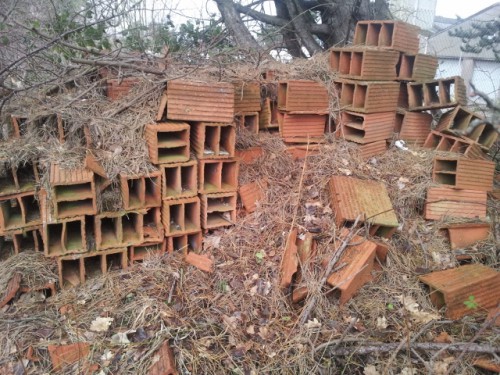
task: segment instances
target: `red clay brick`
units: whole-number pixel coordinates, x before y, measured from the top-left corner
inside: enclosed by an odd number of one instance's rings
[[[201,227],[206,230],[230,226],[234,224],[236,220],[236,210],[237,192],[230,192],[228,193],[224,193],[200,194],[201,213]]]
[[[239,114],[251,112],[259,112],[261,108],[261,95],[260,84],[257,80],[252,82],[235,82],[234,85],[235,94],[234,97],[235,100],[234,105],[234,112],[236,115]]]
[[[463,189],[483,191],[493,191],[493,180],[495,169],[495,162],[484,160],[474,160],[462,157],[449,157],[437,156],[434,158],[432,178],[435,183],[452,187],[459,189]]]
[[[478,145],[473,144],[471,140],[458,138],[435,131],[431,131],[428,136],[424,143],[423,147],[433,149],[439,151],[443,151],[452,152],[464,155],[471,159],[487,159],[486,155],[482,152]]]
[[[258,134],[260,126],[259,125],[259,112],[249,112],[245,113],[235,115],[235,122],[238,129],[245,129],[249,132],[254,134]]]
[[[495,320],[493,323],[494,326],[500,327],[500,307],[495,307],[497,308],[492,308],[489,312],[487,318],[487,320],[492,321],[494,318]]]
[[[132,175],[120,174],[120,183],[123,206],[125,210],[139,209],[144,208],[157,207],[161,207],[161,200],[162,196],[161,191],[161,171],[153,171],[148,173],[148,175]]]
[[[169,346],[168,341],[165,341],[159,349],[154,356],[154,362],[151,366],[148,371],[148,375],[177,375],[178,373],[176,369],[174,356],[172,351]]]
[[[0,197],[4,198],[17,194],[25,192],[34,191],[37,182],[39,182],[39,178],[38,171],[35,164],[29,163],[23,166],[13,167],[7,165],[6,161],[0,159],[0,171],[2,168],[5,172],[5,176],[0,176]]]
[[[248,149],[236,150],[235,154],[237,159],[243,164],[253,164],[253,163],[264,155],[264,151],[261,146],[257,146],[249,148]]]
[[[490,231],[490,223],[464,223],[462,224],[450,224],[443,227],[448,233],[449,238],[451,247],[452,250],[464,248],[468,247],[479,241],[487,239],[489,235]]]
[[[462,107],[458,106],[442,115],[436,128],[437,131],[441,131],[445,133],[455,134],[456,132],[460,133],[466,131],[469,127],[472,121],[477,121],[482,120],[482,117],[473,112]],[[498,134],[491,126],[487,127],[484,125],[479,125],[474,129],[470,135],[463,135],[467,138],[480,144],[483,148],[488,149],[497,141]]]
[[[173,236],[166,238],[167,242],[167,252],[171,253],[179,251],[183,252],[185,254],[192,252],[198,253],[202,250],[202,246],[203,236],[201,231],[193,233],[177,236]]]
[[[307,145],[287,145],[287,151],[294,160],[302,160],[306,158],[306,156],[311,156],[320,154],[319,153],[319,149],[320,145],[314,144],[309,144]]]
[[[419,49],[419,27],[400,21],[389,20],[375,21],[357,21],[353,43],[355,45],[362,45],[372,47],[376,47],[400,51],[403,52],[416,54]]]
[[[164,235],[164,229],[161,220],[161,207],[154,207],[147,210],[143,217],[143,224],[144,242],[159,242],[163,239]]]
[[[47,257],[64,255],[68,254],[83,253],[87,251],[87,244],[85,218],[85,216],[68,219],[59,220],[56,222],[44,223],[43,230],[44,253]]]
[[[190,198],[185,198],[173,200],[163,200],[162,205],[162,213],[161,217],[166,236],[178,235],[197,232],[201,230],[200,217],[200,200],[197,196]]]
[[[254,212],[257,206],[256,203],[264,198],[265,194],[265,189],[267,189],[267,182],[263,178],[252,183],[248,183],[240,186],[239,189],[239,195],[242,203],[246,211],[250,213]]]
[[[16,230],[22,228],[28,229],[31,227],[39,226],[42,222],[41,208],[40,208],[38,200],[34,192],[29,192],[27,193],[21,193],[13,196],[9,199],[0,201],[0,233],[7,231]]]
[[[406,81],[423,81],[432,80],[435,76],[438,65],[438,59],[434,56],[423,54],[410,55],[408,54],[401,54],[399,63],[397,67],[398,79]]]
[[[486,202],[487,196],[486,192],[467,190],[461,190],[445,187],[433,187],[428,189],[426,202],[424,208],[424,217],[428,220],[440,220],[446,217],[477,218],[482,219],[486,218]]]
[[[458,319],[466,315],[474,313],[478,309],[470,309],[464,302],[468,300],[471,295],[481,310],[492,308],[497,306],[500,300],[500,273],[493,269],[480,264],[473,264],[457,267],[457,268],[434,272],[426,275],[420,276],[419,279],[430,287],[430,300],[437,309],[446,308],[445,316],[452,319]]]
[[[431,114],[423,112],[405,112],[403,120],[399,134],[399,138],[411,144],[422,146],[425,142],[431,130],[432,119],[433,119]]]
[[[298,269],[299,260],[298,256],[297,237],[298,233],[297,229],[292,229],[287,238],[281,264],[280,279],[280,288],[285,289],[290,287],[292,282],[293,276],[297,271]]]
[[[381,140],[373,142],[359,145],[359,147],[362,159],[368,159],[374,156],[380,155],[386,152],[387,150],[387,144],[386,140]]]
[[[296,241],[297,247],[297,252],[299,260],[300,269],[297,275],[296,279],[296,284],[300,284],[302,280],[302,275],[305,267],[309,267],[311,259],[316,256],[316,241],[315,241],[312,233],[305,233],[304,235],[298,236]],[[294,288],[292,292],[292,302],[297,303],[305,299],[309,292],[307,286],[301,286],[303,287]]]
[[[85,168],[92,171],[96,174],[100,176],[105,179],[109,179],[109,177],[103,167],[99,160],[94,156],[90,150],[86,150]]]
[[[108,212],[99,214],[94,217],[94,231],[96,247],[97,250],[103,250],[139,244],[144,242],[144,220],[145,210],[138,210],[130,212],[121,211],[119,212]]]
[[[12,300],[16,295],[20,288],[20,284],[22,279],[22,274],[16,272],[10,279],[7,284],[5,291],[3,293],[0,298],[0,308],[2,308]]]
[[[231,83],[215,82],[200,82],[181,80],[172,80],[168,82],[166,91],[158,112],[156,120],[161,121],[165,118],[171,120],[194,121],[220,122],[229,123],[233,122],[234,110],[234,87]]]
[[[368,82],[346,80],[342,82],[342,89],[340,99],[341,106],[347,110],[355,112],[367,113],[388,112],[396,111],[397,107],[400,88],[400,84],[397,82],[366,81]]]
[[[362,180],[351,177],[343,176],[333,176],[330,180],[330,198],[331,206],[336,216],[336,223],[339,227],[347,223],[353,223],[358,216],[362,214],[361,222],[371,223],[370,234],[388,238],[393,234],[399,225],[386,189],[385,185],[380,182],[369,180]]]
[[[189,264],[194,266],[199,269],[205,272],[212,273],[213,271],[214,265],[213,260],[212,260],[205,255],[203,255],[197,254],[193,252],[188,252],[185,257],[185,261]]]
[[[224,159],[219,160],[200,160],[198,166],[198,173],[199,193],[206,194],[211,193],[230,192],[237,191],[238,183],[239,161],[232,159]]]
[[[128,265],[127,248],[120,248],[88,253],[64,256],[58,258],[59,284],[61,288],[83,284],[88,279],[106,274],[109,270],[126,269]]]
[[[277,102],[267,97],[262,103],[262,105],[259,116],[259,127],[262,131],[263,129],[271,131],[276,130],[279,128],[278,120],[277,115],[278,117],[278,111]]]
[[[112,101],[118,100],[129,93],[132,89],[135,86],[139,83],[139,79],[135,77],[126,77],[128,78],[112,79],[107,79],[107,97]]]
[[[236,128],[232,123],[219,123],[195,122],[191,124],[191,148],[197,159],[206,159],[229,158],[234,156],[235,150]]]
[[[42,226],[37,226],[32,229],[23,229],[12,232],[12,237],[14,248],[15,254],[19,254],[21,252],[25,250],[43,251]]]
[[[329,110],[329,99],[326,87],[319,82],[306,80],[290,80],[286,81],[280,81],[278,84],[278,109],[282,111],[321,114],[327,114]]]
[[[61,370],[65,367],[86,358],[90,351],[90,347],[88,343],[81,342],[65,345],[49,345],[47,347],[52,364],[52,369],[56,372]]]
[[[310,114],[293,114],[280,112],[278,118],[280,134],[284,141],[290,143],[314,143],[323,142],[325,131],[327,129],[328,121],[328,115]]]
[[[358,47],[352,47],[348,48],[330,48],[330,66],[332,70],[338,72],[340,78],[348,78],[366,80],[371,80],[392,81],[397,78],[396,69],[400,54],[396,51],[390,51],[375,49],[366,49]]]
[[[149,155],[153,164],[163,164],[185,162],[189,160],[190,156],[190,128],[189,124],[181,122],[169,122],[146,125],[145,130],[145,137],[148,145]]]
[[[459,105],[466,105],[467,101],[464,80],[458,76],[435,80],[422,83],[407,83],[409,103],[409,108],[411,111],[415,111],[453,107]]]
[[[197,196],[198,190],[198,163],[195,159],[184,163],[180,163],[160,165],[160,169],[162,174],[162,195],[163,199],[174,199]]]
[[[341,115],[341,126],[338,132],[340,137],[360,144],[370,143],[391,138],[394,130],[395,116],[395,112],[372,113],[368,114],[357,113],[348,111],[343,111]]]
[[[168,240],[164,239],[159,242],[147,242],[137,245],[130,246],[128,255],[129,263],[132,264],[136,262],[140,262],[155,256],[159,256],[160,255],[165,254],[167,241]]]

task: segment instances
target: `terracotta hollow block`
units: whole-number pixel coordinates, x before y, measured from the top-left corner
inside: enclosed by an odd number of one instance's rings
[[[462,266],[452,269],[430,273],[419,277],[420,281],[429,286],[430,290],[430,300],[437,309],[446,308],[445,316],[452,319],[458,319],[466,315],[475,313],[478,309],[470,309],[464,302],[468,301],[472,295],[474,301],[482,310],[496,307],[500,300],[500,273],[493,269],[480,264],[471,264]]]
[[[399,58],[399,53],[396,51],[392,51],[376,49],[365,49],[357,47],[352,47],[348,48],[330,48],[330,66],[332,70],[338,72],[340,78],[347,78],[367,80],[394,81],[397,77],[396,68]]]
[[[166,236],[178,235],[197,232],[201,230],[200,215],[200,200],[197,196],[190,198],[185,198],[174,200],[163,200],[162,205],[162,213],[161,217]]]
[[[175,122],[171,121],[161,123],[146,125],[145,130],[145,136],[148,146],[149,156],[153,164],[163,164],[185,162],[189,160],[190,156],[190,128],[189,124],[182,122]]]
[[[166,238],[167,242],[167,251],[170,253],[177,252],[181,252],[184,254],[191,252],[199,253],[202,249],[203,236],[201,231],[193,233],[177,236],[173,236]]]
[[[74,217],[84,215],[93,215],[97,213],[96,196],[96,191],[93,172],[84,168],[67,170],[61,168],[56,164],[52,164],[50,172],[50,183],[52,191],[52,201],[54,209],[54,216],[57,218],[63,218]]]
[[[284,141],[288,143],[318,143],[323,141],[325,132],[328,127],[328,122],[329,118],[328,115],[312,114],[293,114],[280,112],[278,116],[280,134]]]
[[[178,373],[176,369],[175,360],[171,349],[167,341],[165,341],[155,354],[153,357],[153,363],[148,371],[148,375],[177,375]]]
[[[409,110],[416,111],[454,107],[458,105],[465,105],[467,104],[465,83],[461,77],[454,77],[429,81],[422,83],[407,83],[409,103]]]
[[[473,144],[471,140],[458,138],[435,131],[431,131],[425,141],[423,147],[433,149],[439,151],[453,152],[459,154],[463,155],[471,159],[488,159],[477,144]]]
[[[204,255],[197,254],[193,252],[188,252],[185,257],[185,261],[189,264],[194,266],[199,269],[205,272],[209,273],[213,272],[214,264],[213,260],[208,257]]]
[[[463,189],[483,191],[493,191],[493,181],[495,170],[495,162],[484,160],[474,160],[463,157],[449,157],[435,156],[433,163],[433,171],[432,175],[433,181],[438,184],[445,185],[459,189]]]
[[[201,227],[206,230],[230,226],[236,222],[236,210],[237,192],[230,192],[228,193],[224,193],[200,194],[201,213]]]
[[[44,245],[42,237],[42,226],[38,226],[32,229],[26,229],[18,230],[12,233],[12,239],[14,247],[15,254],[19,254],[19,253],[27,250],[42,251]]]
[[[342,84],[342,89],[340,99],[340,103],[343,108],[355,112],[368,113],[387,112],[396,111],[400,89],[400,84],[397,82],[366,81],[368,82],[345,80]]]
[[[231,123],[233,119],[234,113],[235,96],[234,87],[231,83],[217,82],[199,82],[183,80],[172,80],[169,81],[162,101],[159,108],[156,120],[161,122],[164,118],[171,120],[220,122]]]
[[[235,154],[236,158],[240,161],[241,164],[252,164],[257,160],[262,157],[265,153],[262,147],[258,146],[254,146],[256,147],[247,148],[249,149],[236,150]]]
[[[138,245],[130,246],[129,251],[128,259],[130,264],[143,261],[151,258],[165,254],[167,241],[166,239],[159,242],[148,242]]]
[[[96,247],[97,250],[103,250],[126,246],[135,245],[144,242],[144,220],[145,210],[127,212],[126,211],[102,213],[94,216],[94,231]]]
[[[42,224],[42,217],[41,208],[37,196],[32,191],[27,193],[21,193],[13,196],[9,199],[0,201],[0,232],[9,231],[13,230],[38,226]]]
[[[225,160],[200,160],[198,166],[198,174],[199,192],[203,194],[225,192],[230,192],[237,191],[238,185],[239,162],[233,159]]]
[[[198,163],[195,159],[184,163],[169,164],[160,166],[162,177],[162,195],[163,199],[174,199],[197,196],[198,190]]]
[[[147,210],[143,217],[143,224],[144,242],[158,242],[162,240],[164,236],[164,229],[161,220],[161,207],[154,207]]]
[[[411,144],[422,146],[425,142],[428,136],[431,131],[431,126],[433,118],[430,113],[421,112],[406,112],[401,125],[401,129],[399,133],[399,138]]]
[[[262,102],[262,106],[259,115],[259,129],[274,130],[279,127],[277,116],[278,116],[278,108],[277,101],[273,100],[269,98],[267,98]]]
[[[235,89],[234,98],[235,99],[234,106],[234,113],[237,114],[252,112],[259,112],[261,107],[261,94],[260,83],[257,81],[249,82],[234,82],[234,91]]]
[[[30,163],[15,167],[10,166],[4,161],[0,159],[0,197],[8,197],[17,194],[30,191],[34,191],[39,178],[37,167],[35,163]]]
[[[280,279],[280,288],[285,289],[290,287],[294,276],[298,269],[299,260],[298,255],[298,250],[296,242],[297,240],[298,230],[296,229],[292,229],[288,236],[285,244],[285,248],[283,253],[283,257],[281,262]]]
[[[473,121],[477,122],[483,120],[483,118],[475,113],[465,108],[458,106],[442,115],[436,128],[437,131],[454,135],[455,134],[468,138],[477,143],[485,149],[489,149],[495,142],[497,140],[498,134],[491,126],[487,126],[484,124],[477,126],[470,134],[466,135],[463,133],[466,132]]]
[[[362,159],[367,160],[365,159],[369,159],[372,157],[383,154],[387,151],[387,144],[386,140],[380,140],[378,141],[372,142],[359,145],[359,147]]]
[[[86,226],[85,217],[76,217],[74,218],[61,220],[54,223],[44,223],[43,228],[43,233],[44,253],[46,257],[78,253],[83,253],[87,251]]]
[[[400,21],[388,20],[377,21],[377,20],[369,21],[358,21],[356,25],[353,45],[360,45],[374,47],[384,48],[403,52],[416,54],[419,49],[419,28],[414,25]]]
[[[368,114],[357,113],[348,111],[343,111],[341,115],[341,128],[338,130],[340,137],[360,144],[370,143],[391,138],[393,133],[395,120],[395,112],[372,113]]]
[[[333,176],[330,180],[330,203],[336,217],[336,224],[340,226],[347,223],[353,223],[360,214],[361,216],[361,222],[368,222],[371,226],[370,234],[390,238],[399,225],[386,189],[385,185],[380,182],[369,180],[361,180],[356,178],[344,176]]]
[[[123,206],[125,210],[139,209],[144,208],[157,207],[161,207],[161,200],[162,196],[161,191],[162,186],[161,179],[162,174],[161,171],[153,171],[146,175],[130,175],[120,174],[120,184]]]
[[[373,267],[376,254],[377,245],[359,236],[355,236],[351,241],[352,245],[348,246],[337,263],[346,265],[344,267],[330,275],[327,280],[328,284],[340,292],[339,302],[341,305],[348,301],[360,288],[372,279],[371,274]],[[342,242],[340,240],[337,245],[340,246]],[[345,230],[343,239],[347,232]]]
[[[425,81],[434,79],[438,65],[438,60],[435,56],[420,54],[412,55],[402,53],[397,67],[398,79],[406,81]]]
[[[448,233],[448,235],[450,242],[451,248],[452,250],[464,248],[468,247],[479,241],[487,239],[489,235],[490,231],[490,223],[465,223],[463,224],[450,224],[442,228],[444,228]]]
[[[227,158],[234,157],[235,151],[236,127],[231,123],[220,123],[198,122],[191,123],[191,148],[197,159],[204,159]]]
[[[286,81],[280,81],[278,84],[278,109],[282,111],[307,113],[324,114],[329,112],[329,99],[326,87],[319,82],[306,80],[290,80]]]
[[[52,364],[52,369],[56,372],[61,370],[65,367],[73,364],[87,358],[90,351],[90,344],[83,342],[76,343],[65,345],[49,345],[47,347]]]
[[[255,134],[259,134],[259,112],[250,112],[246,113],[235,115],[235,122],[238,130],[245,129],[249,132]]]
[[[250,213],[254,212],[257,206],[257,202],[261,201],[265,196],[265,191],[267,188],[267,182],[261,179],[252,183],[245,184],[240,186],[238,191],[242,203],[246,211]]]
[[[461,190],[445,187],[433,187],[428,189],[426,201],[424,208],[424,218],[428,220],[441,220],[447,217],[473,218],[486,219],[486,204],[487,194],[486,192],[470,190]]]

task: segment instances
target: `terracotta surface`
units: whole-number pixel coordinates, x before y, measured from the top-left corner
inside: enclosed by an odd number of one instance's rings
[[[401,21],[387,20],[385,21],[358,21],[356,25],[353,45],[360,45],[383,48],[409,53],[417,53],[419,49],[419,27]]]
[[[279,128],[279,126],[277,118],[278,114],[278,108],[277,101],[273,101],[271,98],[266,98],[262,103],[262,105],[259,116],[259,129],[266,129],[271,131]]]
[[[332,70],[338,72],[340,78],[349,78],[367,80],[393,81],[397,78],[396,67],[400,55],[397,51],[393,51],[377,49],[366,49],[358,47],[351,47],[347,48],[330,48],[330,66]]]
[[[341,115],[341,126],[338,132],[339,136],[345,139],[361,144],[370,143],[391,138],[394,130],[395,112],[371,113],[369,114],[357,113],[349,111],[343,111]]]
[[[338,271],[331,274],[326,282],[340,292],[339,302],[341,305],[348,301],[361,287],[371,280],[371,270],[372,272],[377,247],[375,243],[366,240],[358,236],[354,236],[351,242],[353,245],[349,245],[337,263],[337,265],[345,264],[345,266]],[[336,246],[340,246],[342,242],[338,241]]]
[[[293,276],[297,271],[299,262],[298,255],[298,250],[296,242],[298,233],[297,229],[293,229],[289,234],[286,242],[281,263],[280,278],[280,288],[285,289],[290,287],[292,282]]]
[[[144,220],[145,210],[137,210],[129,212],[124,211],[114,212],[106,212],[94,216],[94,225],[95,245],[97,250],[103,250],[126,246],[135,245],[144,242]]]
[[[445,187],[433,187],[428,189],[426,202],[424,208],[424,217],[428,220],[440,220],[446,217],[478,218],[482,219],[486,218],[486,202],[487,196],[486,192],[467,190],[461,190]]]
[[[19,290],[21,281],[22,279],[22,274],[16,272],[11,278],[7,284],[6,288],[0,298],[0,308],[2,308],[12,300],[15,296]]]
[[[382,265],[386,265],[387,255],[389,250],[389,246],[387,243],[380,241],[375,240],[371,240],[371,242],[375,243],[376,247],[376,258],[374,262],[374,270],[378,271],[382,271]]]
[[[253,82],[234,82],[234,113],[237,114],[252,112],[259,112],[261,108],[261,96],[260,83],[257,81]]]
[[[398,109],[401,110],[407,110],[409,106],[409,102],[407,84],[406,82],[400,82],[400,86],[398,100]]]
[[[132,175],[120,174],[120,186],[122,198],[123,208],[127,210],[156,207],[160,207],[162,195],[161,190],[162,186],[161,181],[162,172],[157,170],[148,173],[148,175]]]
[[[153,164],[162,164],[175,163],[188,161],[190,157],[190,128],[189,124],[182,122],[175,122],[171,121],[155,124],[146,125],[145,130],[145,136],[148,146],[149,156]]]
[[[83,253],[87,251],[87,240],[86,235],[85,216],[68,219],[59,220],[57,223],[45,223],[43,226],[43,235],[44,253],[47,257],[71,254]]]
[[[166,236],[198,232],[201,228],[200,217],[200,200],[198,197],[186,198],[172,200],[162,200],[162,213],[161,218],[165,233]]]
[[[149,259],[152,257],[160,256],[166,252],[166,248],[167,240],[165,239],[159,242],[148,242],[138,245],[130,246],[128,255],[128,259],[130,264],[141,261]]]
[[[284,142],[293,143],[306,143],[310,142],[315,143],[323,141],[325,131],[327,127],[328,115],[308,114],[298,114],[280,113],[278,117],[280,134]]]
[[[150,375],[177,375],[178,373],[176,369],[174,356],[172,351],[167,341],[166,340],[154,355],[153,358],[153,363],[150,367],[147,374]]]
[[[299,270],[297,274],[295,284],[300,284],[302,281],[302,276],[304,271],[304,267],[312,267],[310,262],[316,255],[316,249],[317,245],[315,240],[313,234],[308,232],[302,235],[298,236],[296,241],[297,247],[297,252],[299,260]],[[306,285],[302,287],[293,288],[292,295],[292,302],[295,303],[301,302],[303,300],[308,296],[309,291]]]
[[[172,80],[167,83],[166,95],[160,106],[157,116],[157,121],[161,121],[165,118],[172,120],[197,121],[220,122],[231,123],[234,115],[235,93],[234,87],[231,83],[215,82],[200,82],[181,80]]]
[[[42,232],[43,234],[42,226],[37,226],[32,229],[21,229],[11,232],[15,255],[21,252],[26,250],[43,251],[43,247]]]
[[[400,60],[397,69],[399,80],[410,81],[425,81],[434,79],[438,65],[438,59],[434,56],[423,54],[409,55],[411,54],[401,54]]]
[[[106,274],[111,269],[126,269],[128,265],[128,253],[127,248],[119,248],[102,251],[58,257],[59,285],[62,288],[77,286],[84,283],[87,279],[100,276]]]
[[[236,125],[238,129],[244,129],[249,132],[253,134],[258,134],[260,129],[259,122],[259,112],[247,112],[238,114],[234,117]]]
[[[287,81],[280,81],[278,84],[278,109],[282,111],[293,112],[328,113],[329,107],[329,100],[327,90],[325,86],[315,81],[303,80],[289,80]]]
[[[266,153],[264,151],[261,146],[256,146],[255,147],[247,148],[249,149],[236,150],[235,154],[239,161],[243,164],[252,164]]]
[[[196,196],[198,192],[198,164],[197,160],[193,160],[183,163],[179,163],[160,165],[160,168],[162,176],[162,195],[163,199],[175,199]]]
[[[193,233],[176,236],[171,236],[166,238],[167,244],[167,252],[172,253],[178,251],[180,251],[186,254],[190,252],[198,253],[203,250],[203,235],[201,231]]]
[[[418,111],[432,109],[437,109],[451,107],[458,105],[466,105],[467,101],[465,84],[463,78],[456,76],[455,77],[439,79],[422,83],[407,83],[409,103],[409,109],[412,111]]]
[[[337,226],[341,226],[345,223],[353,223],[357,217],[361,214],[361,222],[367,222],[371,224],[370,233],[384,237],[390,237],[399,225],[386,189],[385,185],[380,182],[369,180],[361,180],[356,178],[344,176],[333,176],[330,180],[330,204],[335,214]]]
[[[487,318],[487,320],[491,320],[495,319],[495,321],[493,323],[494,326],[499,327],[500,327],[500,305],[499,307],[493,308],[489,311]]]
[[[464,155],[469,158],[474,159],[486,159],[485,154],[481,150],[478,145],[473,144],[471,140],[467,139],[454,137],[440,132],[435,131],[431,131],[428,136],[424,143],[423,147],[433,149],[439,151],[443,151],[452,152]]]
[[[374,156],[380,155],[387,151],[387,144],[386,140],[380,140],[374,142],[362,144],[359,145],[360,153],[362,158],[366,160]]]
[[[256,203],[263,199],[265,195],[265,191],[267,188],[267,184],[265,180],[262,179],[257,181],[250,183],[245,184],[240,186],[238,190],[241,201],[247,212],[251,213],[255,211],[256,207]]]
[[[90,347],[88,343],[80,342],[72,344],[64,345],[49,345],[47,347],[52,364],[53,371],[60,371],[65,367],[86,358],[90,351]]]
[[[400,86],[398,82],[383,82],[379,81],[367,82],[347,80],[342,81],[342,89],[340,99],[341,106],[349,111],[365,113],[392,112],[396,110],[398,101]]]
[[[237,191],[238,185],[239,162],[235,159],[207,160],[199,160],[198,169],[198,191],[203,194],[223,192],[230,192]]]
[[[442,228],[444,228],[448,233],[448,235],[450,242],[451,248],[452,250],[464,248],[468,247],[479,241],[487,239],[489,235],[490,231],[490,223],[464,223],[462,224],[450,224]]]
[[[154,207],[147,210],[143,217],[143,224],[144,242],[160,242],[164,237],[164,229],[161,220],[161,207]]]
[[[99,161],[92,153],[90,150],[86,150],[85,168],[106,179],[108,179],[109,178],[101,163]]]
[[[139,83],[139,78],[131,77],[126,78],[114,79],[107,79],[106,84],[107,82],[107,97],[112,101],[118,100],[129,93],[133,87]]]
[[[498,134],[494,129],[485,125],[479,125],[468,135],[463,134],[469,127],[472,121],[479,121],[483,119],[480,115],[463,107],[458,106],[442,115],[436,128],[437,131],[441,131],[445,133],[449,133],[453,135],[457,133],[478,143],[485,149],[489,149],[495,142],[497,140]]]
[[[26,125],[27,117],[23,116],[11,115],[11,122],[12,128],[10,129],[11,131],[10,138],[20,138],[20,137],[25,135],[26,129]]]
[[[320,145],[314,144],[311,144],[307,145],[287,145],[287,151],[291,156],[294,160],[302,160],[309,156],[318,155],[319,153],[319,149]]]
[[[457,268],[434,272],[426,275],[420,276],[419,279],[430,287],[430,297],[431,301],[436,308],[446,307],[445,314],[447,318],[458,319],[466,315],[470,315],[491,308],[496,307],[500,301],[500,273],[493,269],[480,264],[473,264],[457,267]],[[464,302],[468,300],[473,295],[474,301],[478,306],[480,310],[468,308]]]
[[[202,271],[210,273],[214,272],[213,271],[214,265],[213,260],[204,255],[197,254],[193,252],[189,252],[185,257],[185,261],[189,264],[194,266]]]
[[[484,160],[474,160],[462,157],[449,157],[437,156],[434,158],[432,178],[435,183],[452,187],[459,189],[465,189],[483,191],[489,191],[493,190],[493,181],[495,169],[495,162]]]
[[[487,358],[484,358],[480,359],[476,359],[473,364],[476,367],[478,367],[482,369],[496,373],[500,373],[500,364],[494,362],[494,361]]]
[[[21,228],[28,229],[28,227],[34,227],[42,224],[42,214],[40,205],[35,193],[31,192],[26,193],[21,193],[0,202],[0,233],[7,231],[17,230]]]
[[[7,175],[0,177],[0,196],[2,199],[7,198],[20,193],[34,191],[36,185],[39,180],[38,172],[36,166],[32,164],[27,164],[23,166],[15,167],[8,167],[5,160],[0,160],[0,168],[5,169]]]
[[[201,218],[201,227],[206,230],[230,226],[236,222],[236,212],[237,192],[230,192],[227,193],[200,194]]]
[[[410,144],[418,145],[419,146],[423,146],[431,130],[432,119],[433,119],[431,114],[423,112],[406,112],[404,116],[403,120],[399,134],[399,138],[405,141]]]
[[[191,149],[195,154],[197,159],[204,159],[227,158],[234,157],[235,151],[236,127],[231,123],[219,123],[195,122],[191,124]]]

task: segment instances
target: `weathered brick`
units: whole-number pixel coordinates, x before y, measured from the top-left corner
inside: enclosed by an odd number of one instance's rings
[[[375,47],[395,50],[412,54],[416,54],[419,49],[419,28],[414,25],[400,21],[394,20],[370,20],[366,21],[357,21],[353,43],[355,45],[362,45],[370,47]]]
[[[426,202],[424,208],[424,217],[428,220],[441,220],[447,217],[475,218],[484,219],[486,216],[486,202],[487,196],[486,192],[470,190],[461,190],[445,187],[433,187],[428,189]]]
[[[230,226],[234,224],[236,220],[236,210],[237,192],[230,192],[226,193],[200,194],[201,214],[201,227],[206,230]]]
[[[163,200],[162,205],[162,221],[166,236],[178,235],[197,232],[201,230],[200,217],[200,200],[197,196],[190,198],[185,198],[173,200]]]
[[[220,123],[198,122],[191,123],[191,148],[197,159],[229,158],[234,156],[235,150],[236,129],[233,123]]]
[[[435,183],[452,187],[459,189],[465,189],[483,191],[493,191],[493,180],[495,169],[495,162],[484,160],[475,160],[462,157],[449,157],[437,156],[434,159],[432,176]]]
[[[394,130],[395,116],[395,112],[371,113],[367,114],[351,112],[352,111],[343,111],[341,115],[341,125],[337,132],[340,137],[361,144],[370,143],[391,138]]]
[[[319,82],[306,80],[290,80],[286,81],[280,81],[278,84],[278,110],[296,113],[306,113],[325,114],[329,112],[329,99],[326,87]]]
[[[396,68],[399,58],[399,53],[396,51],[391,51],[376,49],[366,49],[358,47],[351,47],[347,48],[330,48],[330,66],[332,70],[338,72],[340,78],[348,78],[366,80],[394,81],[397,77]]]
[[[145,130],[145,137],[148,145],[149,155],[152,162],[156,164],[163,164],[183,162],[188,161],[190,157],[190,128],[189,124],[181,122],[169,122],[146,125]]]

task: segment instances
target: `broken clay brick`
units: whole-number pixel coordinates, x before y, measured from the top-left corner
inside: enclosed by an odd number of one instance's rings
[[[263,190],[267,188],[267,182],[261,178],[260,180],[242,185],[240,185],[239,190],[239,194],[241,201],[247,212],[251,213],[254,212],[257,206],[257,202],[261,201],[265,197],[265,191]]]
[[[463,224],[452,224],[448,225],[443,229],[447,230],[452,250],[468,247],[479,241],[487,239],[489,235],[490,231],[490,223],[465,223]]]
[[[14,298],[18,291],[19,290],[22,277],[22,274],[18,273],[15,273],[11,278],[7,284],[7,285],[6,289],[1,297],[0,302],[0,308],[4,307],[7,304]]]
[[[445,316],[452,319],[457,319],[480,310],[470,308],[464,302],[468,301],[472,295],[475,304],[482,310],[492,308],[497,306],[500,300],[500,273],[489,267],[479,264],[470,264],[447,270],[434,272],[419,277],[420,281],[428,285],[430,289],[430,299],[434,306],[439,309],[446,307]]]
[[[486,219],[486,207],[487,193],[483,191],[467,190],[462,190],[446,187],[433,187],[428,189],[426,201],[424,208],[424,217],[428,220],[440,220],[446,217],[456,217]]]
[[[81,360],[88,356],[90,351],[90,347],[88,343],[81,342],[67,345],[49,345],[47,349],[48,349],[49,354],[52,364],[53,371],[59,371],[68,365],[72,364]]]
[[[298,249],[296,244],[298,231],[297,229],[292,229],[288,236],[285,247],[281,264],[281,271],[280,288],[284,289],[289,287],[291,285],[293,276],[297,272],[298,266]]]
[[[154,355],[153,358],[153,363],[149,369],[148,375],[177,375],[177,372],[174,358],[173,353],[167,341],[166,340]]]
[[[264,155],[264,151],[263,151],[262,147],[259,147],[255,146],[257,147],[252,147],[247,149],[237,150],[236,150],[235,154],[239,161],[243,164],[252,164],[258,159]]]
[[[185,261],[189,264],[205,272],[209,273],[213,272],[214,262],[208,256],[204,255],[197,254],[193,252],[189,252],[185,257]]]

